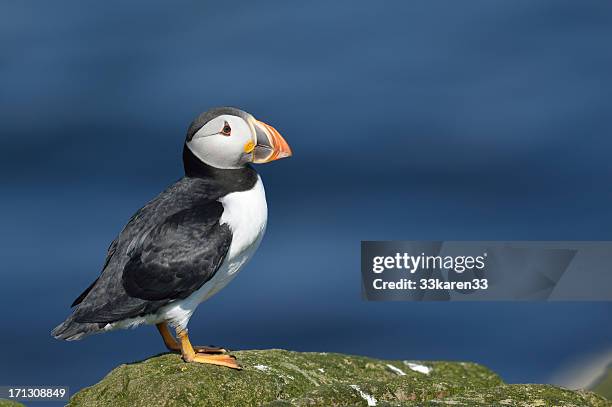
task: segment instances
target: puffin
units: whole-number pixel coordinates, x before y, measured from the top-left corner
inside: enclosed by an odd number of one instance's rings
[[[261,164],[292,156],[292,152],[288,144],[275,128],[234,107],[218,107],[201,114],[188,127],[182,157],[185,175],[136,212],[109,246],[99,277],[73,301],[71,313],[66,320],[52,330],[52,337],[63,340],[78,340],[92,334],[134,327],[144,324],[155,325],[168,349],[180,353],[185,362],[210,364],[240,369],[235,357],[222,348],[207,346],[194,346],[190,343],[187,325],[198,305],[218,292],[230,282],[255,254],[265,232],[268,214],[265,193],[261,178],[251,164]]]

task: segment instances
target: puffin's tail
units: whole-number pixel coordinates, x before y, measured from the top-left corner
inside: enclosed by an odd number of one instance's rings
[[[71,341],[72,340],[79,340],[89,335],[102,331],[106,324],[102,323],[80,323],[75,321],[73,314],[62,323],[52,330],[51,334],[54,338],[58,339]]]

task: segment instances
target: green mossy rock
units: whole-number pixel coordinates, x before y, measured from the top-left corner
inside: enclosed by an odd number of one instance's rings
[[[10,400],[4,399],[0,399],[0,407],[25,407],[24,404]]]
[[[217,366],[184,363],[177,354],[164,354],[136,363],[119,366],[98,383],[75,394],[70,401],[70,406],[263,406],[271,407],[300,406],[433,406],[449,405],[460,406],[612,406],[609,401],[592,393],[571,391],[549,385],[506,385],[495,373],[484,367],[473,363],[388,361],[356,356],[327,353],[302,353],[279,350],[254,350],[234,352],[244,369],[239,371]]]

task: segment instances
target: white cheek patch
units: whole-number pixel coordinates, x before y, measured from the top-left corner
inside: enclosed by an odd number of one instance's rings
[[[214,135],[192,140],[191,142],[187,143],[188,148],[203,162],[209,165],[219,168],[238,168],[238,162],[234,158],[232,152],[232,146],[230,140],[222,140],[227,137],[218,135]]]
[[[202,128],[195,133],[191,141],[187,142],[187,146],[193,153],[197,157],[203,162],[216,168],[231,169],[240,168],[246,163],[250,161],[250,154],[244,151],[245,144],[252,139],[251,130],[246,121],[239,117],[228,115],[222,115],[206,123]],[[220,133],[226,122],[231,128],[231,134],[228,136]]]

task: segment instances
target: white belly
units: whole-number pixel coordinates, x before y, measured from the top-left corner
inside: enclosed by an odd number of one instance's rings
[[[264,234],[267,221],[267,206],[263,184],[258,176],[257,182],[251,190],[229,194],[219,200],[224,208],[220,223],[227,224],[232,233],[232,240],[227,254],[223,262],[213,277],[198,290],[185,299],[174,302],[162,308],[157,314],[159,320],[166,320],[176,327],[185,328],[191,316],[199,304],[214,295],[231,281],[250,259],[258,247]]]

